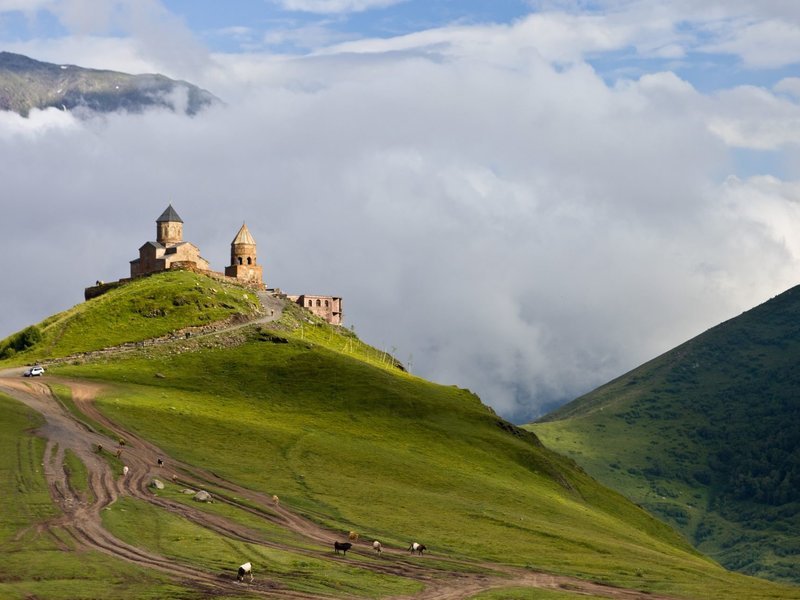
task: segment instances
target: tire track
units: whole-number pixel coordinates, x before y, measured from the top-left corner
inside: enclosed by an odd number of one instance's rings
[[[79,548],[91,548],[134,564],[168,574],[180,583],[205,595],[238,594],[244,590],[264,597],[303,600],[328,596],[292,591],[266,579],[242,586],[232,573],[215,574],[129,544],[115,537],[102,526],[101,511],[123,495],[131,496],[178,515],[227,538],[325,560],[342,560],[332,556],[329,548],[341,533],[326,529],[282,505],[274,505],[271,495],[242,487],[211,472],[169,457],[159,448],[133,432],[127,431],[98,410],[92,401],[103,388],[100,384],[57,378],[47,379],[69,386],[77,409],[118,437],[112,440],[88,427],[68,414],[43,382],[20,381],[17,371],[0,373],[0,389],[43,415],[46,423],[37,432],[47,439],[44,471],[51,495],[64,514],[41,525],[49,533],[56,527],[64,528]],[[401,549],[384,547],[384,560],[376,560],[371,548],[362,542],[356,544],[350,553],[368,559],[350,563],[355,567],[381,574],[405,577],[425,584],[424,592],[416,595],[391,597],[385,600],[455,600],[468,598],[482,591],[506,587],[527,587],[568,590],[575,593],[627,600],[670,600],[665,596],[611,587],[575,578],[539,573],[509,566],[445,559],[477,572],[451,571],[439,557],[426,556],[423,562],[413,559]],[[313,550],[267,540],[256,531],[220,516],[155,495],[147,487],[155,476],[197,489],[215,488],[215,501],[228,503],[240,510],[270,522],[328,550]],[[84,462],[89,473],[89,487],[95,498],[84,500],[68,483],[63,460],[68,448]],[[93,450],[100,444],[109,449],[124,438],[123,461],[130,469],[127,476],[116,476],[107,462]],[[157,466],[159,457],[168,458],[169,469]]]

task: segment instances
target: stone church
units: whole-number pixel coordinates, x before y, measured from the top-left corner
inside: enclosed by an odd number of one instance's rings
[[[101,295],[110,289],[132,279],[172,269],[192,270],[213,277],[233,281],[256,290],[265,290],[262,266],[257,263],[256,243],[246,224],[242,225],[231,244],[230,265],[225,268],[224,273],[213,271],[208,261],[202,257],[197,246],[183,239],[183,221],[171,205],[156,219],[156,240],[147,242],[139,248],[139,257],[130,262],[130,278],[111,283],[98,282],[85,290],[85,299],[89,299]],[[297,295],[287,295],[278,290],[267,290],[286,298],[334,325],[341,325],[343,321],[342,297],[301,294]]]
[[[193,244],[183,240],[183,221],[170,204],[156,221],[156,241],[149,241],[139,248],[139,258],[130,261],[130,277],[134,278],[157,272],[173,269],[187,269],[221,275],[212,271],[207,260],[201,256],[199,248]],[[225,268],[225,276],[256,287],[263,287],[262,267],[256,264],[256,242],[244,223],[231,244],[231,265]]]

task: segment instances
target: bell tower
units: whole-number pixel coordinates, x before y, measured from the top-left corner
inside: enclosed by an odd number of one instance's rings
[[[245,282],[258,285],[262,285],[263,281],[263,274],[262,267],[257,264],[256,243],[245,224],[244,223],[231,244],[231,265],[225,269],[225,276],[233,277]]]
[[[157,220],[157,242],[165,246],[170,246],[182,242],[182,233],[183,222],[176,212],[170,204],[167,208]]]

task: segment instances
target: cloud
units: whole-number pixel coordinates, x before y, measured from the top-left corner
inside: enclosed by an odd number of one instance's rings
[[[346,319],[366,341],[396,353],[418,375],[472,389],[504,415],[520,421],[590,389],[796,283],[800,249],[792,234],[798,229],[798,183],[764,176],[737,177],[732,151],[739,147],[792,151],[798,110],[793,77],[770,89],[744,86],[707,94],[667,69],[609,82],[586,61],[584,55],[637,44],[650,53],[671,43],[671,19],[649,29],[664,34],[646,50],[644,37],[617,14],[614,27],[592,15],[538,15],[507,25],[450,26],[385,40],[360,40],[338,44],[306,56],[214,55],[201,66],[200,81],[228,102],[191,119],[158,109],[141,115],[116,114],[77,123],[58,110],[0,119],[0,158],[6,202],[0,233],[10,252],[0,253],[0,270],[17,286],[0,311],[1,336],[82,300],[83,286],[125,276],[139,246],[154,236],[154,220],[171,201],[185,221],[185,234],[219,270],[228,261],[230,241],[244,219],[256,239],[267,282],[287,291],[343,295]],[[125,60],[143,60],[136,44],[106,46]],[[30,206],[41,216],[31,224]]]
[[[172,201],[186,222],[185,231],[217,268],[223,268],[236,227],[246,219],[258,242],[268,282],[289,291],[342,294],[347,318],[367,341],[397,352],[418,374],[473,389],[500,412],[518,419],[533,415],[549,402],[568,399],[790,285],[799,251],[784,241],[797,193],[793,184],[716,180],[728,163],[727,146],[707,127],[706,115],[719,98],[703,95],[670,72],[609,85],[584,63],[558,68],[535,53],[503,66],[503,52],[474,53],[478,38],[443,48],[447,61],[414,52],[322,55],[293,60],[265,57],[238,65],[251,82],[247,92],[193,120],[162,111],[99,118],[75,127],[42,127],[35,136],[0,136],[0,157],[11,175],[4,183],[9,198],[23,198],[48,216],[36,233],[49,244],[28,244],[30,224],[22,203],[4,218],[6,240],[22,239],[27,264],[42,265],[35,273],[6,257],[0,268],[37,299],[15,323],[21,326],[80,299],[82,286],[123,276],[139,245],[153,236],[153,219]],[[486,46],[502,47],[506,40],[486,39]]]
[[[800,102],[794,99],[777,96],[768,90],[752,86],[741,86],[731,90],[725,90],[718,93],[715,111],[709,118],[709,128],[730,146],[760,150],[773,150],[789,145],[800,146]],[[788,91],[794,89],[790,80],[785,80],[775,89]]]
[[[327,21],[323,21],[303,25],[279,28],[273,27],[263,35],[263,42],[265,46],[274,47],[289,46],[296,49],[310,50],[357,37],[355,34],[340,32]]]
[[[701,51],[712,53],[725,53],[739,56],[746,67],[757,69],[765,68],[769,69],[795,65],[800,62],[800,24],[787,22],[777,19],[769,19],[731,28],[718,37],[715,41],[700,47]]]
[[[272,0],[279,4],[286,10],[326,14],[360,12],[375,9],[384,8],[404,2],[407,0]]]
[[[39,11],[45,11],[57,20],[71,34],[67,36],[43,38],[36,36],[5,44],[5,49],[25,53],[39,60],[50,60],[57,63],[73,62],[82,66],[139,72],[157,72],[179,78],[191,78],[200,74],[208,65],[208,53],[181,19],[166,9],[159,0],[111,0],[99,3],[91,0],[50,0],[45,3],[34,4],[27,11],[34,20]],[[4,6],[0,3],[0,10],[15,10],[13,4]]]

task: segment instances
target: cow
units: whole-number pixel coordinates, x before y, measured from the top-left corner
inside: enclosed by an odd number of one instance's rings
[[[245,576],[249,576],[250,583],[254,578],[252,572],[252,566],[250,562],[243,563],[238,569],[237,576],[237,581],[244,581]]]
[[[129,471],[129,467],[126,465],[127,466],[123,466],[123,477],[126,477]]]
[[[427,550],[426,546],[424,544],[420,544],[416,542],[414,542],[410,545],[409,550],[412,554],[417,553],[421,556],[425,550]]]
[[[352,544],[348,542],[341,543],[335,540],[334,545],[334,550],[337,555],[341,549],[343,555],[346,555],[346,553],[352,546]]]
[[[374,551],[381,555],[382,550],[382,546],[380,542],[377,540],[375,540],[372,545]]]

